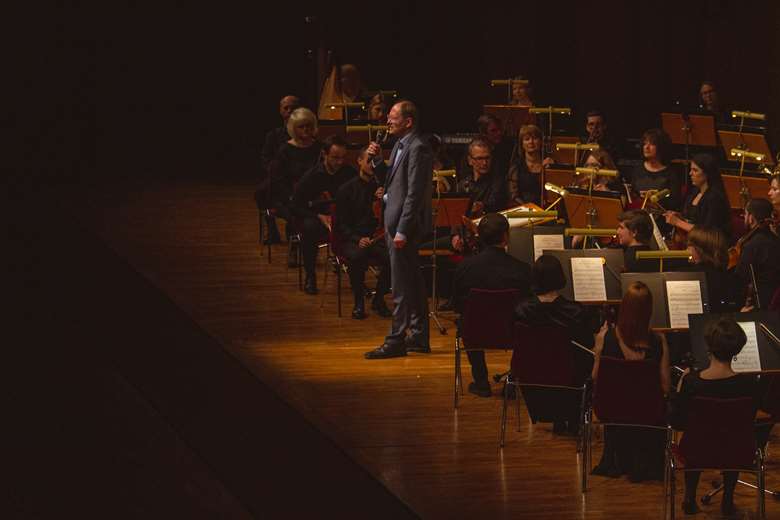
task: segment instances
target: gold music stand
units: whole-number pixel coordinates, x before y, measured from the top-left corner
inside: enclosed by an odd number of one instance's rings
[[[545,169],[544,176],[545,183],[549,183],[563,188],[575,185],[575,170],[555,165]],[[556,193],[546,190],[545,196],[545,200],[548,204],[557,198]]]
[[[565,147],[559,148],[556,146],[559,144],[574,144],[579,142],[579,138],[571,136],[555,136],[551,138],[552,148],[552,157],[556,164],[566,164],[575,165],[575,149]]]
[[[731,208],[736,209],[744,209],[746,199],[755,198],[762,198],[766,197],[768,186],[767,177],[760,177],[744,175],[729,175],[722,171],[721,175],[728,200]]]

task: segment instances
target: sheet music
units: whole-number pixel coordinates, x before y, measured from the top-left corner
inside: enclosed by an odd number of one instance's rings
[[[543,249],[554,250],[564,250],[564,244],[563,235],[559,234],[539,234],[532,237],[534,252],[534,261],[538,259],[543,253]]]
[[[668,304],[670,328],[689,328],[688,314],[699,314],[703,313],[703,309],[700,284],[699,280],[686,280],[682,281],[666,281],[667,298]]]
[[[732,360],[732,369],[736,372],[754,372],[762,370],[761,365],[758,344],[757,331],[755,322],[738,322],[744,331],[747,337],[747,341],[740,353]]]
[[[651,216],[650,219],[652,223],[653,229],[653,236],[657,244],[659,250],[666,251],[669,249],[657,225],[655,218]]]
[[[579,257],[572,257],[571,260],[573,291],[575,301],[606,301],[607,299],[604,275],[604,259],[601,257],[591,257],[587,258]]]

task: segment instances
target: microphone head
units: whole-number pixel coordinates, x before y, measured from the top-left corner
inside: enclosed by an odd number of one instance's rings
[[[387,133],[385,129],[381,129],[376,131],[375,138],[375,142],[379,144],[380,144],[384,143],[387,137]]]

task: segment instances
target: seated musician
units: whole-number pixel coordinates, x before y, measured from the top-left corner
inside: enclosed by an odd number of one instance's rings
[[[692,159],[689,173],[692,185],[688,193],[683,207],[682,214],[672,211],[668,211],[664,214],[666,222],[680,230],[684,233],[688,233],[695,226],[719,229],[729,240],[732,235],[730,206],[716,161],[710,154],[697,154]]]
[[[628,180],[633,190],[640,195],[644,195],[647,191],[669,189],[671,193],[664,204],[667,209],[676,210],[680,209],[681,177],[675,169],[671,167],[671,150],[672,144],[669,135],[661,129],[649,129],[642,136],[642,147],[641,151],[643,162],[631,171]]]
[[[734,252],[739,256],[736,266],[735,272],[744,286],[749,287],[748,296],[751,301],[750,309],[744,310],[763,309],[768,308],[774,293],[780,285],[780,239],[773,233],[769,227],[772,221],[772,205],[767,199],[751,199],[746,206],[744,218],[746,227],[749,231],[739,240]],[[753,297],[757,291],[758,301]],[[753,287],[754,277],[757,290]]]
[[[670,388],[669,350],[665,335],[653,333],[649,326],[652,312],[652,294],[645,284],[637,281],[631,284],[622,300],[615,326],[605,322],[595,337],[594,358],[592,377],[597,384],[601,356],[606,356],[629,360],[648,360],[658,365],[661,387],[664,393],[668,393]],[[617,426],[606,426],[604,433],[604,449],[600,463],[593,469],[592,474],[616,477],[627,473],[630,481],[636,482],[648,479],[663,479],[664,470],[665,432]],[[630,394],[633,388],[626,388],[625,393]]]
[[[456,192],[469,195],[469,204],[464,216],[468,218],[478,218],[487,213],[496,212],[505,208],[506,204],[506,198],[505,185],[501,178],[492,171],[492,151],[489,143],[480,138],[475,138],[469,144],[467,154],[467,160],[470,172],[462,174],[458,180]],[[452,230],[451,235],[437,239],[437,249],[450,247],[453,251],[464,252],[468,249],[466,239],[461,231]],[[426,245],[421,248],[427,249]]]
[[[381,93],[373,96],[370,101],[368,109],[368,116],[369,120],[378,124],[385,124],[388,112],[387,103],[383,95]]]
[[[606,120],[602,112],[594,109],[587,112],[585,126],[585,134],[580,136],[581,143],[595,143],[599,144],[599,150],[603,151],[612,159],[617,159],[618,148],[610,133],[608,132]],[[611,169],[616,169],[614,163],[610,166],[603,165],[600,167]]]
[[[532,98],[532,89],[530,81],[526,83],[512,83],[512,95],[510,103],[511,105],[530,106],[528,107],[534,106]],[[519,76],[513,79],[520,80],[525,79]]]
[[[457,268],[454,281],[454,308],[459,313],[463,312],[465,302],[472,288],[493,290],[504,289],[518,289],[522,298],[531,295],[531,269],[529,265],[509,255],[506,251],[509,234],[509,223],[505,216],[495,213],[490,213],[479,221],[478,230],[480,241],[484,247],[480,253],[465,259]],[[491,390],[488,378],[488,372],[483,351],[466,351],[472,369],[473,382],[469,384],[468,391],[481,397],[491,397]]]
[[[651,244],[653,240],[653,223],[648,213],[643,210],[627,210],[618,216],[617,238],[619,243],[624,249],[624,263],[626,272],[658,272],[658,263],[650,261],[637,261],[636,256],[637,251],[647,251],[652,250]]]
[[[745,397],[754,398],[758,407],[759,388],[755,376],[737,374],[731,367],[733,358],[740,353],[747,340],[745,332],[731,316],[723,316],[707,325],[704,331],[704,338],[708,348],[709,366],[700,372],[687,369],[678,384],[678,395],[674,402],[672,422],[678,430],[684,427],[689,401],[695,397],[705,397],[723,399]],[[691,515],[699,511],[696,500],[696,492],[701,472],[685,471],[685,492],[682,506],[685,513]],[[721,503],[721,510],[724,515],[732,515],[735,511],[733,496],[738,477],[738,472],[723,472],[723,495]]]
[[[296,185],[306,172],[317,166],[321,156],[322,144],[316,140],[317,128],[317,119],[313,112],[307,108],[302,107],[294,110],[287,120],[286,126],[289,140],[281,145],[277,152],[276,159],[269,164],[269,174],[259,189],[256,198],[258,202],[262,199],[269,201],[266,207],[274,209],[277,215],[288,222],[288,236],[290,231],[291,199]],[[296,260],[297,252],[291,249],[288,264],[291,268],[297,266]]]
[[[477,119],[478,135],[490,144],[492,149],[492,168],[495,175],[505,180],[510,166],[514,144],[513,140],[504,135],[503,125],[501,120],[497,117],[491,114],[484,114]]]
[[[704,80],[701,84],[699,91],[699,96],[700,102],[699,109],[714,116],[716,124],[730,123],[729,111],[725,109],[722,105],[714,82],[710,80]]]
[[[343,243],[343,253],[348,261],[348,273],[354,298],[353,319],[362,319],[366,318],[365,305],[365,275],[370,261],[379,266],[379,271],[375,294],[372,303],[372,309],[381,317],[390,317],[391,313],[385,304],[384,295],[389,292],[390,282],[389,258],[387,248],[378,217],[381,209],[376,206],[381,203],[383,188],[377,183],[373,171],[373,166],[367,155],[367,148],[363,148],[358,157],[359,175],[347,181],[339,188],[336,198],[336,230]]]
[[[523,125],[518,132],[518,144],[507,176],[509,200],[510,205],[532,202],[539,205],[541,194],[541,176],[543,169],[554,162],[550,157],[543,158],[542,141],[542,133],[540,128],[534,125]]]
[[[272,171],[280,149],[291,137],[287,128],[287,123],[293,111],[301,106],[298,96],[288,95],[282,98],[279,103],[279,113],[282,118],[282,125],[267,132],[261,152],[261,180],[266,180]],[[272,215],[265,215],[264,219],[268,227],[268,237],[263,244],[276,244],[281,242],[275,219]],[[258,189],[255,195],[257,205],[260,210],[271,208],[271,201],[267,199],[272,194],[266,189]]]
[[[711,312],[738,312],[744,302],[744,291],[738,277],[733,273],[727,270],[728,264],[728,247],[725,235],[719,230],[713,228],[693,227],[687,237],[688,250],[692,260],[692,265],[685,270],[706,273],[708,299]]]
[[[614,170],[618,170],[610,154],[606,150],[600,149],[585,152],[583,166],[587,168]],[[619,178],[612,178],[604,176],[596,176],[593,182],[593,191],[613,191],[617,192],[621,191],[621,183]],[[578,187],[587,189],[590,182],[590,175],[577,176],[579,183]]]
[[[567,330],[571,339],[590,349],[593,345],[593,335],[598,329],[600,324],[599,313],[595,307],[588,307],[576,302],[569,300],[560,294],[567,282],[560,262],[557,257],[550,255],[541,255],[532,266],[533,295],[521,300],[515,310],[516,320],[529,326],[540,326],[561,328]],[[568,432],[576,434],[579,427],[579,399],[575,399],[571,403],[569,420],[554,423],[553,432],[558,433]],[[574,361],[583,382],[591,370],[591,359],[575,356]],[[529,392],[524,390],[524,396],[529,405],[533,400],[545,400],[545,392],[533,390]]]
[[[331,201],[342,184],[356,175],[354,168],[345,164],[348,144],[339,136],[335,135],[324,139],[322,150],[322,162],[307,172],[298,184],[292,199],[294,214],[301,219],[301,248],[306,276],[304,288],[306,294],[317,295],[316,268],[316,261],[318,242],[327,239],[330,228],[330,209]]]

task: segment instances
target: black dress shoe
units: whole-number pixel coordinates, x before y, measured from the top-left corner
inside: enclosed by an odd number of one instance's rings
[[[402,345],[393,346],[393,345],[384,344],[379,347],[371,351],[365,353],[365,359],[381,359],[407,356],[406,348]]]
[[[481,397],[486,398],[491,397],[492,393],[490,388],[489,383],[485,383],[485,385],[479,385],[475,382],[470,382],[468,388],[468,392]]]
[[[407,338],[405,342],[406,351],[409,352],[422,353],[426,354],[431,352],[431,349],[429,345],[424,345],[420,343],[412,338]]]
[[[318,291],[316,283],[316,279],[310,278],[306,280],[304,286],[304,292],[309,295],[314,295],[318,294]]]
[[[375,298],[372,302],[372,308],[375,313],[380,316],[384,318],[391,317],[392,313],[385,303],[384,299],[380,298]]]
[[[352,318],[358,320],[362,320],[366,318],[367,316],[365,312],[365,309],[361,306],[359,307],[357,306],[353,308],[352,313]]]

